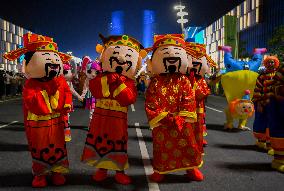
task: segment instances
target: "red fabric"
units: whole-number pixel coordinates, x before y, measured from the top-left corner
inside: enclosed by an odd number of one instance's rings
[[[171,120],[172,116],[171,114],[177,113],[183,111],[195,112],[195,100],[194,93],[191,87],[190,82],[187,77],[181,74],[166,74],[164,75],[158,75],[152,78],[146,93],[145,109],[149,121],[150,121],[159,115],[162,111],[166,111],[170,113],[164,120],[159,121],[162,125],[154,128],[152,132],[153,140],[153,166],[154,170],[161,173],[165,173],[169,171],[182,170],[188,169],[201,164],[201,154],[196,143],[194,131],[191,123],[184,123],[184,117],[178,116],[173,117],[175,120]],[[170,121],[175,121],[172,123],[167,123],[167,117]]]
[[[30,79],[26,81],[23,92],[24,121],[26,133],[27,138],[33,161],[32,162],[33,173],[36,175],[41,175],[49,172],[53,169],[51,167],[60,166],[66,169],[68,168],[68,163],[66,146],[64,138],[65,115],[61,115],[58,117],[48,120],[35,121],[31,120],[27,120],[28,112],[30,112],[36,115],[45,115],[49,114],[46,104],[40,91],[46,90],[49,96],[54,95],[57,90],[59,91],[59,102],[65,103],[69,103],[67,98],[68,90],[65,89],[64,84],[59,77],[47,82],[41,82],[35,79]],[[53,114],[58,112],[64,114],[65,112],[62,104],[58,104],[57,110],[52,111]]]
[[[92,94],[96,99],[107,98],[113,99],[117,100],[121,106],[127,106],[135,102],[136,101],[137,93],[136,87],[135,85],[135,81],[131,79],[116,73],[109,73],[105,74],[100,74],[93,79],[89,81],[89,87]],[[106,97],[103,96],[102,91],[102,87],[101,80],[103,76],[107,76],[107,82],[109,86],[109,91],[111,92],[110,96]],[[121,85],[123,82],[126,86],[126,88],[119,93],[115,98],[113,98],[113,91]]]
[[[198,122],[194,123],[195,128],[194,129],[196,136],[196,140],[199,147],[199,150],[203,153],[204,153],[203,142],[203,138],[205,131],[206,133],[205,119],[204,121],[205,115],[205,106],[204,102],[210,93],[210,90],[204,78],[198,75],[192,76],[193,75],[189,76],[190,81],[193,81],[193,77],[196,84],[195,96],[196,104],[196,108],[198,108],[203,109],[203,113],[198,113],[197,111],[197,121]]]
[[[93,114],[92,119],[90,123],[89,131],[86,140],[86,144],[81,158],[83,162],[87,162],[91,160],[98,161],[93,165],[97,166],[106,161],[112,161],[116,166],[119,170],[123,170],[128,161],[127,148],[128,135],[127,128],[128,128],[127,121],[127,113],[96,107]],[[100,74],[90,81],[89,86],[92,94],[96,100],[101,98],[115,100],[122,106],[127,106],[134,103],[136,99],[137,91],[133,80],[129,78],[119,75],[115,73],[103,73],[105,74]],[[110,95],[107,97],[103,97],[101,80],[103,76],[107,76],[107,81],[109,88]],[[123,82],[127,87],[123,90],[114,99],[113,93],[117,87],[119,87]],[[109,167],[105,165],[104,169],[109,169]]]

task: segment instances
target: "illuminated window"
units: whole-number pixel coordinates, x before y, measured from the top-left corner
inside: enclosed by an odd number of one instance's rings
[[[244,17],[244,28],[247,28],[247,15],[244,15],[243,19]]]
[[[241,5],[237,6],[237,17],[241,16],[240,15],[240,6]]]
[[[243,28],[243,17],[240,17],[239,29],[242,30]]]
[[[247,18],[247,26],[250,27],[251,25],[251,12],[249,12]]]
[[[7,23],[6,25],[7,21],[3,20],[3,29],[6,30],[7,30]]]
[[[2,32],[2,37],[3,39],[1,40],[6,41],[7,40],[7,36],[5,31],[3,29]],[[6,26],[6,25],[5,24],[5,26]]]
[[[255,0],[251,0],[251,5],[252,5],[251,9],[254,10],[255,8]]]
[[[8,42],[6,42],[6,51],[9,52],[11,51],[10,47],[10,43]]]
[[[256,7],[259,7],[260,1],[261,0],[256,0]]]
[[[259,8],[257,6],[256,11],[256,23],[259,23]]]
[[[247,2],[245,0],[243,4],[243,10],[244,8],[243,13],[246,14],[247,12]]]

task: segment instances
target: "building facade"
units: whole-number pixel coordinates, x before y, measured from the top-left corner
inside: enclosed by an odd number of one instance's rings
[[[108,31],[109,35],[120,35],[124,34],[124,12],[119,10],[117,11],[113,11],[111,14],[111,22],[109,24]]]
[[[205,42],[207,49],[207,51],[214,61],[219,64],[220,68],[224,67],[223,57],[224,55],[223,51],[218,51],[218,46],[229,45],[234,48],[234,56],[237,58],[241,57],[244,53],[248,55],[252,53],[254,47],[267,47],[268,40],[270,39],[273,34],[273,31],[278,27],[284,24],[284,0],[245,0],[245,1],[214,22],[205,29]]]
[[[155,34],[156,26],[156,24],[155,11],[151,10],[144,10],[143,13],[143,40],[142,42],[144,47],[148,47],[152,46],[153,42],[153,38]]]
[[[0,18],[0,70],[14,71],[17,72],[20,67],[20,61],[22,58],[19,59],[14,61],[9,61],[3,58],[4,53],[17,49],[17,48],[22,46],[23,42],[23,34],[27,33],[29,31],[19,26],[17,26],[5,20]]]

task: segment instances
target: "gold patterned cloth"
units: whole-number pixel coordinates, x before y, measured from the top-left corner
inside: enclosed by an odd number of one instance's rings
[[[146,93],[145,109],[150,125],[153,130],[152,132],[153,140],[153,165],[154,171],[163,174],[176,171],[195,168],[201,166],[202,162],[201,151],[200,151],[196,142],[194,131],[192,123],[184,122],[186,118],[193,120],[196,120],[196,115],[195,111],[196,109],[194,92],[187,77],[178,73],[173,74],[162,74],[155,76],[152,78]],[[177,124],[176,120],[180,121],[177,123],[183,125],[180,129]],[[173,123],[170,122],[173,117]]]

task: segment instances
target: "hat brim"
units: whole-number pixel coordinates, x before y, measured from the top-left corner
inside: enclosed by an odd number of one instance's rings
[[[4,58],[9,60],[12,61],[16,60],[17,59],[22,55],[30,51],[29,49],[25,48],[19,48],[21,49],[17,49],[7,53],[3,55]],[[69,61],[71,58],[71,56],[67,54],[61,52],[49,50],[39,50],[42,51],[53,52],[57,53],[60,57],[63,63]]]

